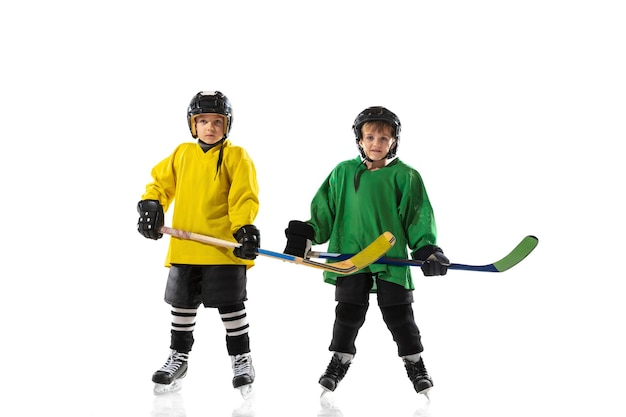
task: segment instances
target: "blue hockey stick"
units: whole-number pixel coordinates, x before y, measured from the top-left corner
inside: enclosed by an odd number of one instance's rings
[[[493,263],[485,265],[471,265],[452,263],[448,266],[448,269],[489,272],[503,272],[511,268],[519,263],[529,255],[535,248],[538,244],[538,239],[534,236],[530,235],[523,238],[521,242],[507,255],[503,258]],[[406,266],[415,266],[420,267],[423,261],[396,258],[382,257],[373,263]],[[340,260],[349,258],[353,255],[322,252],[309,252],[309,256],[314,258]]]

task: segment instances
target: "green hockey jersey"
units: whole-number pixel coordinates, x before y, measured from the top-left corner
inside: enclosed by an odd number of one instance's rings
[[[432,208],[420,174],[414,169],[396,158],[383,168],[370,171],[361,161],[361,157],[340,163],[333,169],[316,193],[311,203],[311,218],[307,221],[315,230],[314,244],[322,244],[328,242],[328,251],[339,253],[356,253],[363,249],[383,232],[388,231],[395,235],[396,243],[385,256],[408,259],[409,254],[427,245],[436,245],[436,226]],[[368,272],[376,273],[379,279],[399,284],[408,289],[414,289],[410,267],[379,264],[373,264],[357,273]],[[324,271],[324,280],[333,285],[336,281],[337,273]]]

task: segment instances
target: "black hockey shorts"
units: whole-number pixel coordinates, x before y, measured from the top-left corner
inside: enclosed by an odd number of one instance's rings
[[[357,274],[337,277],[335,292],[335,301],[361,305],[369,305],[369,295],[372,291],[376,291],[378,306],[385,307],[413,303],[413,291],[405,289],[403,286],[385,281],[378,278],[375,274],[367,273]]]
[[[165,301],[172,306],[183,308],[198,308],[201,303],[206,307],[216,307],[232,305],[247,300],[247,293],[246,288],[247,282],[246,265],[198,265],[172,264],[170,269],[165,292]]]

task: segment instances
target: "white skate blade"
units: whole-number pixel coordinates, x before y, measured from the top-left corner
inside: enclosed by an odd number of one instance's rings
[[[339,405],[335,397],[334,392],[324,388],[320,396],[320,406],[325,410],[339,410]]]
[[[162,384],[156,383],[154,387],[153,391],[155,395],[161,395],[169,393],[178,392],[182,387],[182,382],[180,379],[176,379],[170,384]]]
[[[415,404],[416,408],[414,413],[412,417],[432,417],[432,413],[430,408],[431,404],[430,393],[427,393],[422,395],[418,395]]]
[[[241,395],[244,400],[247,400],[253,397],[254,393],[253,386],[252,384],[247,384],[237,388],[239,391]]]
[[[422,395],[428,400],[426,401],[430,401],[430,397],[429,392],[432,388],[433,387],[429,388],[428,388],[419,392],[418,394]]]

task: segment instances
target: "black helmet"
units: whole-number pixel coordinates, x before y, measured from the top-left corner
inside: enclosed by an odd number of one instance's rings
[[[233,116],[232,107],[227,97],[219,91],[201,91],[192,98],[187,111],[187,116],[188,124],[192,137],[197,138],[197,133],[195,127],[195,116],[204,113],[212,113],[224,115],[226,119],[226,124],[224,134],[224,138],[228,137],[229,132],[231,128]]]
[[[394,113],[382,106],[373,106],[362,111],[356,118],[352,127],[355,135],[358,148],[363,158],[366,158],[365,154],[362,148],[358,143],[362,137],[361,127],[367,122],[380,121],[387,123],[392,127],[392,135],[395,139],[395,144],[390,150],[387,156],[387,160],[395,157],[397,150],[400,137],[401,125],[399,118]]]

